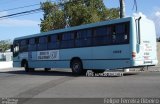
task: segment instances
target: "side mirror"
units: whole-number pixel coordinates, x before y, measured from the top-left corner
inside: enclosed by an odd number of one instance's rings
[[[12,53],[14,50],[14,49],[13,45],[10,45],[11,51]]]

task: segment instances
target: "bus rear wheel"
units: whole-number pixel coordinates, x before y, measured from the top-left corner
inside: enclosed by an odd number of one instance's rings
[[[75,75],[79,75],[83,74],[84,70],[83,72],[83,67],[82,63],[80,59],[75,59],[71,61],[71,65],[72,73]]]
[[[46,73],[47,72],[51,70],[51,68],[46,68],[44,69]]]

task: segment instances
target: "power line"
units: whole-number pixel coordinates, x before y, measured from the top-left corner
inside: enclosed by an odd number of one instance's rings
[[[0,12],[9,11],[20,9],[30,7],[36,6],[41,4],[39,3],[36,4],[28,5],[19,7],[8,9],[0,10]],[[52,1],[50,2],[54,2],[56,1]]]
[[[1,10],[0,12],[8,11],[20,9],[24,8],[31,7],[38,5],[41,5],[39,4],[32,4],[34,5],[30,5],[18,7],[14,8]]]
[[[21,0],[10,0],[6,1],[6,0],[2,2],[0,2],[1,6],[2,5],[10,4],[14,2],[14,3],[19,1]]]
[[[13,17],[16,16],[24,14],[33,13],[41,10],[41,8],[37,8],[39,9],[35,9],[27,11],[16,13],[8,15],[2,16],[1,15],[0,19]]]
[[[17,15],[7,18],[8,17],[4,18],[1,18],[0,20],[3,20],[13,18],[22,16],[29,15],[41,12],[42,11],[37,11],[35,12],[27,13],[25,14]]]
[[[21,16],[28,14],[32,14],[38,11],[41,11],[43,9],[41,8],[37,8],[39,9],[35,9],[27,11],[16,13],[3,16],[0,16],[0,20],[8,18],[10,18],[13,17],[11,18]],[[70,2],[63,2],[65,3],[61,3],[56,6],[61,6],[65,4],[66,3],[72,3]],[[22,8],[24,7],[20,7],[18,8]],[[14,9],[13,7],[12,11]],[[33,4],[36,5],[38,4]],[[53,2],[52,0],[51,2]],[[31,5],[30,4],[30,6],[31,6]]]
[[[2,20],[12,18],[23,16],[33,14],[43,12],[41,11],[36,11],[34,12],[27,13],[25,14],[15,15],[11,17],[0,18],[0,20]]]

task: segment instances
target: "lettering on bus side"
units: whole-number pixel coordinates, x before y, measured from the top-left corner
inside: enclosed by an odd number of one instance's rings
[[[113,53],[115,54],[119,54],[123,52],[120,50],[114,50]]]
[[[38,51],[37,54],[37,60],[59,60],[59,50],[51,50],[47,51]]]

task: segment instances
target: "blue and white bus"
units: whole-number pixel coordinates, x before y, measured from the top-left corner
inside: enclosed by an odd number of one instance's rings
[[[79,75],[83,73],[87,70],[92,70],[95,72],[102,72],[106,69],[121,69],[137,67],[152,66],[158,63],[157,59],[156,46],[156,35],[154,23],[152,21],[142,17],[137,18],[133,17],[124,18],[107,21],[100,22],[78,26],[46,32],[41,33],[27,36],[20,37],[15,39],[13,43],[13,67],[24,67],[27,72],[36,68],[43,68],[46,70],[53,68],[70,68],[74,74]]]

